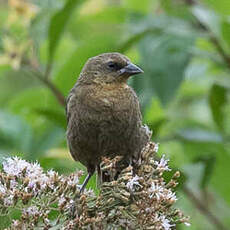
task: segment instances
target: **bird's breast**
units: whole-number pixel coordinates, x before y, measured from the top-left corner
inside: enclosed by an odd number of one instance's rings
[[[100,111],[101,113],[106,112],[113,112],[126,111],[136,106],[136,98],[134,93],[128,85],[124,84],[120,85],[109,85],[94,87],[89,88],[87,92],[85,94],[82,101],[87,106],[96,111]]]

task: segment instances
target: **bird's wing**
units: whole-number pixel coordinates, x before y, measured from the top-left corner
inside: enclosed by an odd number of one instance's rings
[[[67,120],[67,124],[69,123],[71,112],[70,114],[70,109],[73,105],[74,101],[72,100],[75,95],[73,91],[73,89],[72,89],[69,94],[66,100],[66,106],[65,108]]]
[[[72,95],[70,93],[66,99],[66,105],[65,110],[67,119],[67,123],[68,125],[69,121],[70,116],[68,108],[68,104],[70,101],[70,99]]]

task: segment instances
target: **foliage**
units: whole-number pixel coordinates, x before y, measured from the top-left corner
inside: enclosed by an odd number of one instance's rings
[[[230,12],[230,5],[228,0],[215,1],[211,0],[196,1],[192,0],[89,0],[85,1],[63,0],[9,0],[0,2],[0,145],[0,162],[7,156],[15,155],[22,156],[26,159],[37,159],[45,169],[52,168],[62,173],[72,173],[76,168],[83,169],[81,165],[70,158],[65,140],[65,128],[66,124],[64,111],[65,97],[75,82],[86,60],[90,57],[103,52],[118,51],[123,53],[145,70],[145,74],[130,79],[130,83],[138,94],[141,103],[144,122],[153,130],[153,140],[161,143],[160,152],[168,154],[175,170],[179,168],[182,172],[183,182],[177,192],[179,197],[178,206],[191,216],[191,229],[224,229],[229,226],[230,200],[229,193],[230,185],[228,181],[230,158],[230,120],[228,115],[230,111]],[[90,181],[89,187],[95,188],[97,183],[95,178]]]

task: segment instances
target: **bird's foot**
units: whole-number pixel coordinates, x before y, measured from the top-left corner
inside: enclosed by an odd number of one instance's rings
[[[93,174],[89,173],[88,174],[83,183],[81,187],[80,188],[80,194],[82,194],[83,193],[86,186],[88,182],[92,175]]]

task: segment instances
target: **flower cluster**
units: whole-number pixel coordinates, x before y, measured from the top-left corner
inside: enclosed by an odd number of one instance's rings
[[[8,215],[15,209],[20,210],[20,214],[17,219],[13,219],[11,225],[6,227],[6,229],[34,229],[38,227],[42,229],[49,229],[53,227],[64,230],[79,229],[146,229],[167,230],[176,229],[177,224],[182,223],[188,225],[188,218],[181,213],[182,212],[172,207],[177,200],[174,188],[177,184],[176,180],[180,176],[178,171],[173,175],[170,181],[166,183],[162,176],[165,171],[169,171],[168,160],[163,156],[160,160],[156,160],[156,152],[157,148],[155,144],[151,142],[143,149],[141,156],[141,161],[138,165],[125,167],[118,175],[116,172],[121,164],[122,158],[118,157],[111,159],[103,159],[101,166],[101,172],[110,172],[112,176],[110,182],[103,182],[100,189],[100,193],[97,197],[91,190],[86,190],[80,195],[79,188],[79,178],[82,174],[82,172],[75,173],[68,176],[58,175],[58,173],[53,171],[44,172],[38,163],[30,163],[17,157],[7,159],[3,164],[2,172],[0,172],[0,215]]]
[[[9,215],[14,210],[20,210],[21,216],[19,220],[12,220],[12,224],[8,229],[32,229],[40,223],[47,229],[51,226],[49,216],[54,211],[60,213],[60,219],[62,217],[61,213],[67,209],[73,201],[74,194],[78,189],[78,178],[82,175],[82,171],[66,176],[60,175],[52,170],[45,172],[38,163],[30,163],[24,160],[15,157],[6,159],[3,163],[2,171],[0,173],[0,213],[3,215]]]
[[[176,224],[183,223],[189,226],[188,219],[178,209],[172,208],[177,199],[174,189],[177,184],[176,180],[180,176],[179,172],[174,173],[170,181],[166,183],[162,176],[165,171],[171,171],[168,165],[168,161],[163,154],[161,159],[157,160],[156,153],[159,146],[151,142],[143,149],[141,156],[141,162],[134,166],[129,166],[122,170],[117,179],[110,182],[102,182],[100,194],[94,202],[89,203],[86,196],[85,199],[88,205],[84,213],[85,219],[81,222],[82,216],[76,215],[74,221],[74,225],[72,221],[70,225],[76,227],[70,229],[87,229],[89,226],[93,229],[144,229],[167,230],[176,229]],[[112,171],[109,175],[117,177],[116,168],[119,171],[122,160],[118,158],[111,159],[113,160],[103,159],[101,170]],[[87,223],[83,221],[87,219]]]

